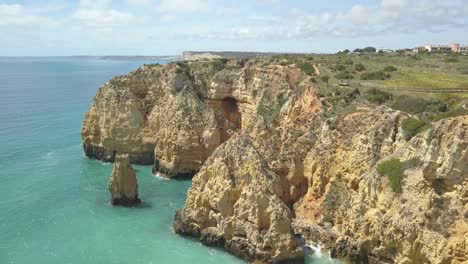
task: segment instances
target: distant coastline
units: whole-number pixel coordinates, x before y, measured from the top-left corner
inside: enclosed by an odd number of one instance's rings
[[[45,58],[68,58],[87,59],[110,60],[133,61],[153,61],[158,60],[171,61],[175,61],[180,60],[181,56],[176,55],[156,56],[147,56],[139,55],[135,56],[121,55],[106,55],[102,56],[84,55],[74,55],[70,56],[0,56],[0,59],[11,58],[34,58],[38,59]]]
[[[113,60],[123,60],[148,61],[161,60],[172,61],[179,60],[180,56],[175,55],[157,56],[151,56],[137,55],[133,56],[123,55],[107,55],[101,56],[81,55],[74,55],[73,58],[90,59]]]

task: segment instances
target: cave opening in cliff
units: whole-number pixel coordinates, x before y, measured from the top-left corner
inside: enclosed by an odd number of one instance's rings
[[[221,104],[223,112],[224,117],[237,129],[241,129],[242,123],[241,113],[239,111],[238,102],[235,98],[229,97],[227,97],[222,100]]]

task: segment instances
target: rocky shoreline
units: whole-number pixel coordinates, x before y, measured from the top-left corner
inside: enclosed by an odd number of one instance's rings
[[[308,240],[323,243],[335,257],[346,258],[355,263],[463,263],[468,261],[468,116],[460,116],[433,122],[428,129],[409,138],[401,123],[414,116],[382,106],[377,107],[363,98],[358,90],[344,89],[338,93],[326,93],[324,84],[298,67],[302,62],[287,65],[278,60],[263,58],[181,62],[164,65],[146,65],[126,75],[114,78],[100,88],[83,122],[82,137],[85,153],[88,157],[111,162],[119,155],[126,154],[132,163],[153,165],[153,172],[172,178],[193,178],[185,207],[176,212],[173,227],[176,233],[199,238],[205,245],[220,246],[248,261],[266,263],[291,263],[303,261],[304,255],[294,235],[301,234]]]

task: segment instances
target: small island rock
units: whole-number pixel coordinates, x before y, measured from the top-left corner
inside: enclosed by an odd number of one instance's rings
[[[137,180],[135,172],[130,164],[129,160],[128,155],[122,155],[117,157],[114,164],[113,171],[108,184],[109,191],[111,192],[111,204],[116,205],[131,206],[140,203],[141,201],[138,197],[138,187]]]

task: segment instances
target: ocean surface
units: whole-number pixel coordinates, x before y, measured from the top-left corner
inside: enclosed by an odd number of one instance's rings
[[[138,61],[124,61],[55,57],[51,58],[0,58],[0,263],[45,263],[49,264],[84,263],[129,263],[133,264],[166,263],[174,264],[183,263],[244,263],[243,261],[219,249],[204,247],[197,241],[175,235],[170,230],[175,209],[183,207],[190,181],[174,181],[161,179],[151,173],[151,166],[136,166],[140,197],[144,202],[137,208],[112,207],[109,202],[110,196],[106,185],[112,170],[112,165],[84,158],[80,136],[81,122],[98,88],[114,76],[124,74],[148,62]],[[328,257],[318,252],[308,257],[307,263],[333,263]]]

